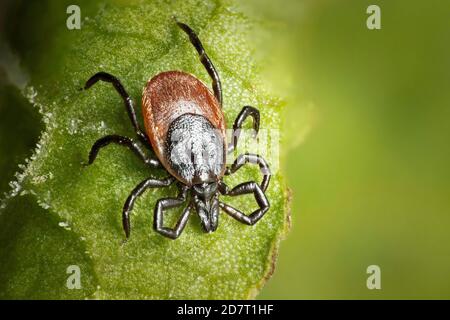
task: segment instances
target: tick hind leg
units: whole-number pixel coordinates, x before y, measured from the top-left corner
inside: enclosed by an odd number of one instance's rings
[[[177,25],[190,37],[190,41],[197,51],[199,55],[201,63],[203,64],[211,78],[213,82],[213,90],[216,98],[222,107],[222,91],[220,78],[218,73],[212,62],[205,51],[201,42],[196,33],[187,25],[183,23],[176,21]]]
[[[164,226],[164,219],[163,217],[165,209],[168,209],[178,207],[184,204],[186,201],[188,187],[180,184],[180,190],[179,195],[175,198],[163,198],[158,201],[155,206],[154,211],[154,229],[161,234],[169,238],[174,239],[178,238],[181,234],[185,227],[189,218],[192,209],[192,205],[190,202],[184,210],[181,216],[176,225],[173,229]]]
[[[237,196],[246,194],[253,193],[259,208],[249,215],[247,215],[241,211],[223,202],[219,202],[220,208],[226,212],[229,215],[240,222],[249,225],[253,225],[259,221],[269,209],[270,205],[268,200],[260,186],[254,181],[250,181],[241,184],[228,191],[226,187],[222,183],[222,188],[225,190],[224,194],[230,196]]]
[[[112,75],[108,73],[104,72],[98,72],[88,79],[85,85],[84,89],[88,89],[97,82],[101,80],[102,81],[112,83],[114,87],[119,94],[122,98],[124,102],[127,112],[137,135],[141,141],[149,145],[149,141],[148,141],[147,137],[140,127],[138,123],[133,101],[123,86],[119,79]]]
[[[171,177],[161,180],[154,179],[150,178],[146,179],[139,184],[134,189],[128,197],[124,205],[122,217],[123,227],[127,238],[129,238],[131,229],[130,220],[130,216],[132,209],[133,211],[134,204],[137,198],[143,194],[148,188],[157,188],[170,186],[174,181],[175,179]]]
[[[89,158],[88,165],[92,164],[95,160],[101,148],[105,147],[111,143],[120,145],[126,147],[132,151],[145,163],[150,166],[157,168],[161,166],[159,161],[155,159],[148,157],[139,145],[139,144],[134,141],[130,138],[117,135],[108,135],[97,140],[92,147],[89,154]]]
[[[238,140],[241,132],[242,126],[245,121],[248,117],[252,117],[253,121],[253,128],[255,132],[255,138],[258,133],[260,126],[260,115],[259,110],[251,106],[244,106],[243,108],[236,118],[234,124],[233,123],[232,140],[228,147],[228,153],[233,152],[237,147]]]

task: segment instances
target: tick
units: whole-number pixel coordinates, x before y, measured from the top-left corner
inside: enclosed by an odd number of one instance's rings
[[[176,183],[179,189],[178,196],[159,199],[154,208],[154,229],[161,234],[172,239],[178,238],[184,229],[191,213],[195,210],[199,217],[204,232],[214,232],[218,226],[220,209],[241,223],[253,225],[260,220],[269,209],[270,205],[265,193],[269,184],[271,173],[266,161],[259,155],[246,153],[238,156],[231,166],[226,167],[226,157],[236,149],[243,123],[250,116],[253,121],[253,127],[257,135],[260,125],[260,114],[256,108],[245,105],[234,121],[231,143],[227,143],[225,131],[226,127],[222,107],[222,91],[220,78],[216,69],[205,51],[201,42],[195,32],[187,25],[180,22],[175,22],[189,37],[190,41],[197,51],[201,61],[212,80],[212,91],[202,82],[192,75],[181,71],[169,71],[160,73],[149,80],[143,89],[142,102],[142,111],[145,127],[144,132],[138,123],[133,102],[120,81],[113,75],[103,72],[96,73],[85,83],[86,90],[100,80],[111,83],[122,98],[132,124],[137,135],[138,141],[120,135],[108,135],[96,141],[90,150],[88,165],[92,164],[102,148],[112,143],[124,146],[131,150],[150,168],[165,170],[168,176],[162,179],[148,178],[137,185],[128,197],[123,207],[122,220],[126,237],[131,236],[130,216],[136,199],[148,189],[167,187]],[[259,165],[263,177],[260,185],[254,181],[244,182],[230,189],[223,181],[223,177],[234,173],[247,163]],[[259,208],[249,215],[219,200],[220,195],[233,197],[253,193]],[[164,214],[167,209],[184,206],[184,210],[174,228],[164,226]],[[153,151],[157,158],[150,158],[143,147]]]

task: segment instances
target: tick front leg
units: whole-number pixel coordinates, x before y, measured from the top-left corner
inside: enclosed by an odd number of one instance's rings
[[[176,225],[173,229],[164,226],[164,219],[163,217],[165,209],[168,209],[178,207],[184,204],[186,200],[187,193],[188,187],[184,186],[180,186],[180,192],[177,198],[164,198],[157,201],[154,211],[154,229],[161,234],[171,239],[176,239],[180,236],[184,229],[186,225],[190,215],[192,208],[191,202],[184,210],[181,216]]]
[[[258,133],[260,126],[260,115],[259,110],[251,106],[244,106],[240,113],[237,116],[233,125],[232,137],[232,141],[228,147],[228,153],[232,152],[236,149],[239,137],[241,132],[242,126],[246,119],[250,116],[253,120],[253,128],[255,131],[255,138]]]
[[[232,190],[228,191],[226,186],[222,183],[222,190],[226,190],[225,195],[233,196],[237,196],[246,194],[253,193],[258,204],[259,208],[249,215],[248,216],[241,211],[223,202],[219,203],[221,209],[225,211],[229,215],[242,223],[249,225],[253,225],[259,221],[269,209],[270,207],[269,201],[260,187],[256,182],[249,182],[243,183],[233,188]]]
[[[135,188],[128,197],[123,208],[123,212],[122,217],[123,227],[127,238],[129,238],[131,229],[130,222],[130,216],[132,209],[133,211],[134,204],[137,198],[143,194],[143,192],[149,188],[153,188],[166,187],[172,184],[175,179],[169,176],[168,178],[161,180],[154,179],[150,178],[146,179],[139,184]]]
[[[217,71],[212,62],[205,51],[201,42],[196,33],[187,25],[183,23],[179,22],[175,20],[177,24],[189,37],[192,44],[198,52],[201,62],[204,66],[211,78],[213,82],[213,90],[216,98],[222,107],[222,94],[221,81]]]
[[[85,85],[84,89],[88,89],[98,81],[102,81],[112,83],[114,87],[119,94],[123,100],[128,114],[136,133],[141,141],[145,143],[150,147],[150,144],[147,137],[140,127],[138,123],[133,101],[123,86],[119,79],[112,75],[108,73],[104,72],[98,72],[88,79]]]
[[[95,160],[101,148],[105,147],[111,143],[120,145],[126,147],[135,153],[143,162],[152,167],[157,168],[162,167],[159,161],[151,158],[147,156],[138,143],[127,137],[116,135],[109,135],[104,137],[97,140],[92,147],[89,156],[89,160],[88,165],[92,164]]]

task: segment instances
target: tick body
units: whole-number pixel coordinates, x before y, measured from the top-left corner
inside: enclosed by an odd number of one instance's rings
[[[258,109],[246,105],[237,117],[233,125],[232,141],[228,144],[225,133],[226,128],[222,105],[222,92],[220,78],[215,68],[194,31],[185,24],[177,22],[178,26],[188,35],[200,58],[212,80],[212,91],[203,83],[192,75],[181,71],[169,71],[160,73],[149,80],[144,88],[142,98],[142,111],[145,127],[144,132],[139,125],[132,100],[119,80],[110,74],[103,72],[97,73],[86,82],[85,89],[89,88],[99,80],[111,83],[122,98],[139,141],[117,135],[106,136],[96,141],[92,147],[89,156],[89,165],[94,162],[100,150],[111,143],[122,145],[134,152],[146,165],[157,170],[165,170],[168,176],[163,179],[148,178],[137,185],[126,200],[122,214],[122,222],[127,239],[131,232],[130,217],[135,201],[148,188],[166,187],[174,183],[178,184],[179,192],[177,196],[158,200],[154,208],[154,229],[161,234],[172,239],[178,238],[184,229],[191,213],[195,211],[199,216],[203,229],[207,232],[215,231],[218,227],[220,209],[235,219],[247,225],[252,225],[259,221],[270,207],[269,202],[264,193],[268,187],[271,175],[266,161],[258,155],[246,153],[238,156],[231,166],[226,167],[226,157],[233,153],[237,145],[241,128],[247,118],[252,117],[253,127],[258,133],[260,117]],[[260,184],[253,181],[244,182],[230,189],[223,181],[224,175],[233,174],[247,163],[259,165],[263,178]],[[220,196],[237,196],[250,193],[254,195],[259,208],[249,215],[221,201]],[[172,228],[164,225],[164,215],[168,209],[183,206],[184,210],[176,225]],[[153,151],[157,158],[152,158],[147,155],[145,148]]]
[[[190,74],[178,71],[162,72],[149,81],[143,92],[142,108],[146,132],[153,148],[161,163],[169,173],[183,183],[189,186],[196,184],[216,181],[224,174],[226,157],[225,126],[224,115],[216,98],[202,82]],[[209,159],[203,159],[205,155],[213,157]],[[206,155],[203,151],[209,151]]]

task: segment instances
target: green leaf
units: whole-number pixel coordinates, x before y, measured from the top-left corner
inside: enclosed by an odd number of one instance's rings
[[[0,255],[0,299],[79,299],[94,293],[96,289],[96,281],[92,263],[84,252],[86,250],[83,241],[71,231],[60,228],[57,217],[37,205],[34,198],[26,194],[26,196],[13,198],[0,217],[0,224],[2,228],[0,235],[0,241],[2,248]],[[80,269],[82,275],[81,282],[81,290],[67,289],[66,282],[68,277],[67,268],[72,265],[77,265]]]
[[[42,127],[39,115],[22,95],[18,89],[13,86],[0,83],[0,164],[0,170],[1,174],[0,185],[0,196],[8,191],[9,187],[9,182],[14,179],[14,174],[17,170],[20,163],[22,163],[27,156],[31,155],[31,150],[37,141]]]
[[[45,10],[44,18],[34,16],[16,29],[12,41],[31,77],[26,96],[40,111],[46,125],[37,149],[24,172],[23,188],[37,199],[44,212],[33,211],[32,218],[41,213],[49,219],[40,226],[44,235],[55,221],[64,222],[71,230],[54,230],[56,240],[65,232],[67,236],[59,241],[44,244],[50,248],[42,253],[43,261],[55,259],[55,248],[72,242],[73,259],[70,264],[83,265],[82,280],[87,289],[78,294],[88,298],[215,299],[237,299],[254,297],[272,273],[280,240],[287,232],[288,218],[286,187],[275,163],[271,163],[274,173],[267,195],[272,207],[260,222],[250,228],[222,213],[217,232],[206,234],[201,230],[198,216],[192,215],[184,233],[174,242],[152,231],[153,208],[158,198],[176,195],[176,187],[151,190],[139,198],[132,215],[132,231],[130,240],[125,243],[121,222],[121,212],[124,201],[133,188],[146,177],[165,177],[164,171],[147,169],[130,151],[112,145],[103,150],[94,164],[86,169],[82,166],[94,141],[107,134],[117,134],[134,137],[133,130],[120,98],[110,84],[99,83],[86,92],[78,90],[91,75],[102,70],[118,76],[139,107],[142,88],[148,79],[160,72],[170,70],[182,70],[193,74],[209,85],[210,80],[185,34],[180,31],[172,20],[173,14],[197,31],[221,76],[224,90],[224,113],[229,127],[244,105],[255,105],[261,112],[261,127],[276,132],[268,137],[278,144],[282,101],[266,92],[258,76],[260,67],[255,63],[253,39],[261,27],[240,12],[232,1],[182,1],[176,2],[154,1],[109,1],[98,5],[88,1],[79,2],[83,20],[81,30],[68,30],[65,23],[67,2],[42,1],[39,5],[32,4],[17,8],[24,18],[37,10]],[[232,187],[244,181],[261,179],[258,167],[250,165],[224,181]],[[227,202],[249,213],[257,208],[254,197],[248,195],[235,198],[222,198]],[[3,213],[3,219],[21,219],[20,213],[11,210]],[[167,213],[167,224],[175,223],[180,212],[174,210]],[[22,296],[15,282],[9,287],[12,296]],[[10,251],[10,255],[30,263],[20,251]],[[22,227],[22,233],[32,232],[33,222]],[[62,258],[58,265],[66,263]]]

